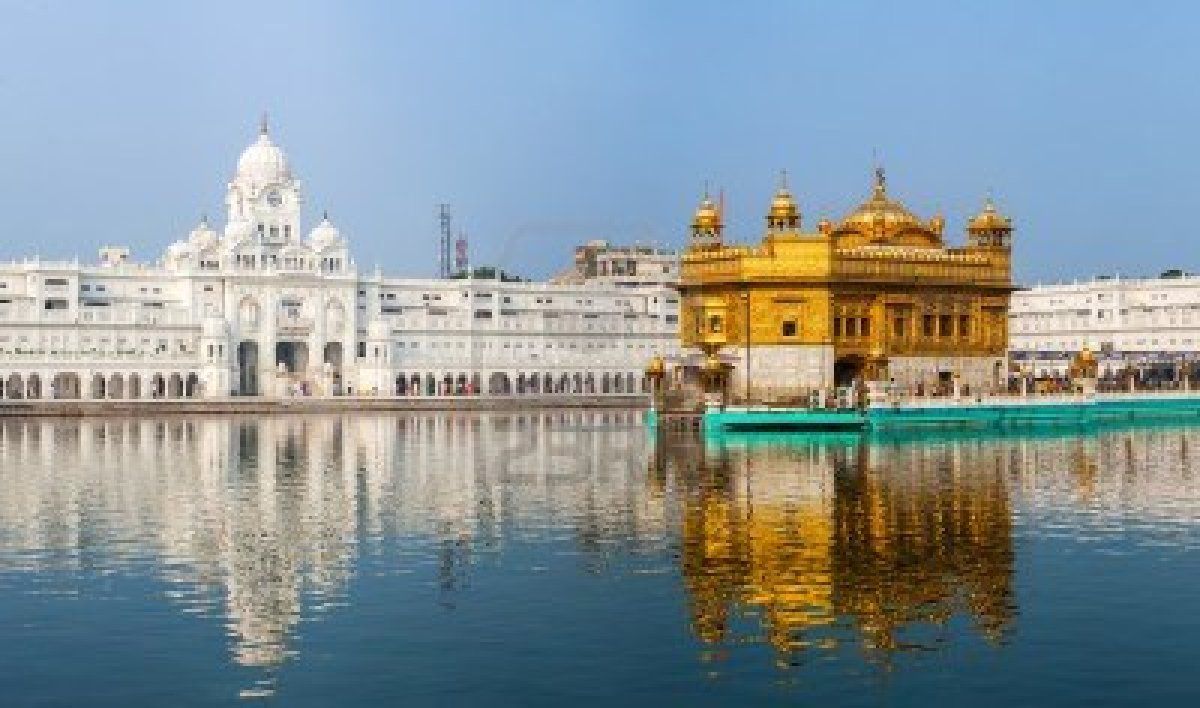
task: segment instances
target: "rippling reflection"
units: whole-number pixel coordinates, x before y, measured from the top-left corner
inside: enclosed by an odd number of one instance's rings
[[[835,649],[852,628],[867,651],[881,653],[908,648],[934,648],[942,636],[904,633],[921,625],[942,626],[956,614],[968,615],[977,629],[992,642],[1002,641],[1014,620],[1012,519],[1004,471],[988,448],[894,448],[861,446],[857,439],[831,445],[826,440],[804,444],[771,444],[721,448],[707,456],[697,446],[692,453],[666,457],[667,473],[678,475],[687,492],[682,532],[684,581],[690,594],[696,634],[707,643],[741,643],[732,634],[731,612],[749,607],[765,629],[765,639],[786,658],[804,649]]]
[[[149,564],[175,586],[169,595],[189,612],[220,612],[227,619],[234,661],[244,666],[272,667],[289,656],[289,635],[305,613],[315,615],[342,604],[362,543],[389,540],[435,558],[439,586],[449,593],[465,581],[471,553],[499,546],[505,538],[534,537],[560,524],[574,527],[585,549],[605,540],[664,539],[661,499],[649,499],[643,480],[647,442],[634,412],[497,416],[319,417],[3,421],[0,431],[0,572],[66,570],[95,573]]]
[[[225,623],[232,666],[252,667],[264,677],[243,695],[270,694],[272,671],[310,650],[296,641],[300,623],[355,612],[352,590],[363,575],[417,578],[433,587],[429,608],[453,612],[474,582],[480,557],[503,558],[520,548],[523,566],[493,566],[487,581],[571,562],[578,576],[661,575],[668,578],[694,643],[671,645],[700,666],[730,665],[753,647],[768,647],[779,667],[804,666],[814,657],[856,658],[893,668],[899,657],[977,641],[999,653],[1018,640],[1026,601],[1017,590],[1023,539],[1058,538],[1116,555],[1132,547],[1193,551],[1199,548],[1200,484],[1196,475],[1200,428],[1115,430],[1092,436],[888,439],[750,436],[706,444],[688,435],[651,440],[633,411],[608,413],[452,414],[73,420],[4,420],[0,425],[0,599],[21,577],[48,596],[78,592],[77,579],[119,574],[151,576],[164,584],[167,606]],[[515,605],[496,609],[515,624],[537,609]],[[612,597],[612,603],[635,608],[644,600],[635,594]]]

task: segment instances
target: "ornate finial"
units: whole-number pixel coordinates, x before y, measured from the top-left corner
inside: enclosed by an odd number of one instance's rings
[[[209,225],[207,213],[202,213],[200,221],[200,226],[207,228]]]
[[[884,192],[886,188],[886,183],[885,170],[881,165],[877,165],[874,171],[875,173],[875,189],[880,192]]]
[[[703,199],[706,200],[710,199],[710,187],[709,182],[706,178],[703,182]]]
[[[264,136],[268,134],[268,115],[265,111],[261,114],[259,133]]]
[[[327,222],[329,221],[328,210],[326,209],[324,210],[323,211],[323,221]]]
[[[782,190],[788,190],[788,176],[786,168],[782,168],[780,172],[779,188]]]

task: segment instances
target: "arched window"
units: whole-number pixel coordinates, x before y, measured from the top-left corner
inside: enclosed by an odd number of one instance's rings
[[[782,323],[781,334],[784,337],[793,337],[797,335],[798,328],[795,320],[786,320]]]

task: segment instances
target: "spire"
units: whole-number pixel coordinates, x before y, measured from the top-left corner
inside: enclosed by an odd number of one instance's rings
[[[207,213],[202,213],[200,221],[200,226],[205,228],[209,227],[209,223]]]
[[[264,111],[261,116],[259,130],[260,135],[266,136],[269,132],[268,123],[268,115],[266,111]]]
[[[874,192],[876,195],[883,196],[886,194],[886,180],[885,171],[882,165],[876,165],[874,172],[875,177],[874,188]]]
[[[780,169],[779,189],[785,192],[788,188],[788,174],[786,168]]]
[[[329,221],[328,210],[326,209],[322,211],[324,212],[322,217],[323,221],[327,222]]]

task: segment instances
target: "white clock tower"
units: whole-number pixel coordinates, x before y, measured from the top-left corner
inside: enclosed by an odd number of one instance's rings
[[[301,237],[300,226],[301,195],[299,182],[293,177],[283,150],[274,144],[270,137],[267,123],[264,116],[257,140],[244,151],[238,160],[236,174],[228,186],[226,202],[229,225],[239,224],[238,232],[247,233],[268,250],[299,242]]]

